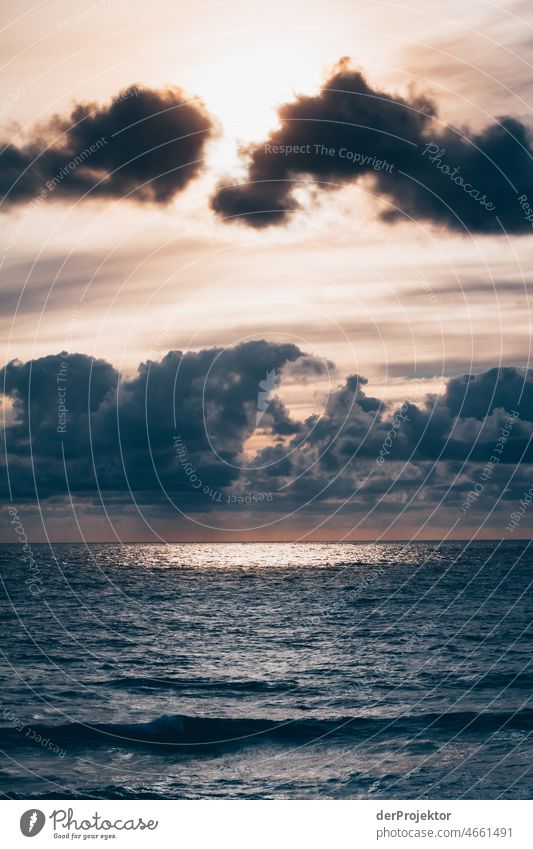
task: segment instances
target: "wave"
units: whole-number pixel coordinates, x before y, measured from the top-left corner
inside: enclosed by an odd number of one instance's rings
[[[127,723],[89,724],[73,723],[51,726],[25,726],[33,731],[29,741],[23,731],[10,726],[0,728],[0,744],[15,746],[38,740],[35,735],[53,744],[66,747],[104,745],[117,747],[166,745],[184,749],[247,745],[273,741],[281,743],[310,743],[324,739],[361,739],[377,734],[391,736],[413,736],[426,732],[435,735],[444,731],[451,734],[482,733],[489,734],[502,730],[533,731],[533,709],[523,709],[516,712],[503,712],[479,713],[474,711],[452,712],[443,714],[433,713],[392,717],[348,717],[333,719],[289,719],[282,721],[251,718],[213,718],[182,715],[163,715],[149,722],[134,724]]]
[[[494,689],[505,690],[510,688],[519,689],[524,689],[529,691],[533,689],[533,672],[525,671],[516,672],[510,671],[504,672],[490,672],[477,678],[471,682],[467,680],[466,683],[476,689]]]
[[[446,683],[449,688],[458,687],[463,692],[470,690],[498,690],[501,694],[510,689],[525,690],[529,691],[533,690],[533,672],[525,671],[490,671],[484,674],[475,676],[467,673],[456,677],[449,675],[446,679]],[[422,672],[419,677],[420,681],[426,682],[430,688],[437,679],[434,672]]]
[[[152,690],[166,689],[179,690],[195,690],[225,692],[240,692],[255,693],[284,691],[296,689],[298,684],[294,681],[267,681],[259,679],[245,680],[234,680],[195,678],[171,678],[165,677],[157,678],[129,676],[87,682],[89,687],[107,687],[115,689]]]

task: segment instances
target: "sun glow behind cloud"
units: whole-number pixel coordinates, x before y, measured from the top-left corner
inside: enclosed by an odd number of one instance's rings
[[[294,98],[295,93],[313,93],[320,86],[323,70],[313,57],[313,50],[295,50],[293,46],[281,39],[277,45],[253,44],[238,52],[231,52],[193,68],[188,68],[185,76],[187,88],[198,93],[221,126],[222,136],[212,147],[209,159],[212,166],[218,168],[239,167],[238,146],[263,139],[278,124],[277,109],[279,105]]]

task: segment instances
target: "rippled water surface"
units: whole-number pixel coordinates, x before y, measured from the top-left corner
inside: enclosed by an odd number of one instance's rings
[[[36,565],[30,574],[17,546],[0,546],[2,587],[1,750],[0,791],[12,797],[189,798],[460,798],[531,798],[532,783],[531,551],[525,543],[389,544],[276,544],[76,545],[32,546]]]

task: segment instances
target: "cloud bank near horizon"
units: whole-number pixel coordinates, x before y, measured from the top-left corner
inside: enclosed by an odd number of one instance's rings
[[[293,417],[277,393],[285,373],[310,379],[327,373],[330,367],[291,344],[277,344],[261,340],[226,349],[212,348],[186,353],[171,351],[160,361],[142,363],[133,379],[124,379],[110,363],[82,354],[61,353],[23,363],[14,359],[0,371],[4,393],[14,407],[5,433],[8,463],[1,472],[6,493],[9,485],[15,502],[58,500],[66,504],[70,496],[93,507],[100,502],[126,510],[144,505],[190,516],[209,515],[244,493],[270,493],[271,497],[253,508],[289,516],[305,508],[305,519],[326,517],[346,503],[350,510],[407,510],[406,521],[421,508],[463,503],[483,474],[483,495],[508,503],[519,496],[533,459],[533,369],[495,368],[479,374],[450,378],[442,395],[427,394],[405,402],[400,409],[366,394],[366,379],[352,374],[330,396],[322,411],[302,421]],[[272,370],[279,379],[260,424],[266,442],[250,457],[245,444],[255,432],[260,383]],[[477,494],[468,510],[478,507]],[[61,416],[61,402],[68,412]]]

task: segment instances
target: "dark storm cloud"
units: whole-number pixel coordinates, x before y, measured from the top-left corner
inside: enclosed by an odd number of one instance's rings
[[[295,504],[316,500],[320,503],[349,497],[360,484],[367,495],[377,492],[395,491],[400,499],[424,481],[424,500],[428,503],[439,500],[439,492],[452,484],[454,491],[472,485],[460,480],[466,469],[474,468],[470,475],[479,475],[493,456],[490,469],[491,487],[510,473],[495,471],[501,467],[512,468],[512,464],[533,462],[533,408],[530,401],[533,391],[533,371],[507,368],[450,379],[442,396],[426,395],[415,402],[405,401],[400,410],[365,394],[366,379],[353,375],[332,395],[322,416],[309,418],[288,445],[276,445],[263,449],[255,460],[258,466],[268,465],[262,485],[274,487],[281,485]]]
[[[278,491],[268,510],[294,509],[309,499],[316,501],[314,509],[348,496],[365,477],[368,494],[393,489],[406,495],[424,481],[425,502],[432,504],[463,464],[484,468],[500,443],[489,485],[493,486],[506,475],[496,469],[533,461],[533,371],[508,367],[450,379],[443,394],[421,396],[398,409],[366,393],[366,379],[353,374],[329,397],[323,413],[299,422],[292,417],[276,394],[286,368],[290,384],[293,372],[325,378],[327,365],[314,362],[295,345],[253,341],[229,349],[215,348],[186,353],[171,351],[160,361],[142,363],[133,379],[123,379],[109,363],[79,354],[58,354],[23,363],[14,360],[0,371],[1,386],[15,407],[6,434],[9,479],[14,497],[18,500],[69,496],[96,498],[99,492],[112,503],[128,503],[131,491],[139,503],[161,503],[168,497],[184,511],[201,512],[213,508],[213,503],[191,485],[191,474],[216,491]],[[259,393],[268,373],[272,375],[272,393],[259,428],[271,437],[271,445],[259,450],[251,463],[243,448],[256,429]],[[69,411],[62,420],[60,403]]]
[[[0,153],[0,191],[3,205],[38,199],[80,197],[89,192],[91,197],[120,198],[126,196],[140,202],[167,203],[201,170],[205,144],[216,130],[213,121],[199,100],[189,98],[178,88],[158,90],[133,86],[122,91],[105,107],[90,103],[76,105],[68,117],[56,116],[35,131],[33,139],[21,147],[5,142]]]
[[[406,401],[399,409],[366,395],[364,379],[354,375],[332,396],[322,417],[308,420],[301,429],[306,439],[296,436],[286,445],[276,445],[263,449],[254,460],[257,466],[266,465],[254,484],[282,494],[284,511],[302,511],[301,522],[325,521],[329,514],[353,522],[355,516],[364,516],[366,527],[374,527],[372,516],[377,520],[377,527],[403,515],[402,523],[417,522],[426,510],[436,510],[443,522],[461,517],[486,515],[501,500],[500,513],[510,509],[505,503],[516,503],[522,498],[533,460],[533,418],[531,405],[524,400],[533,388],[533,372],[516,369],[493,370],[485,374],[454,378],[441,396],[418,396],[416,403]],[[277,499],[268,508],[271,512],[280,507]]]
[[[99,489],[108,492],[159,492],[163,486],[169,493],[186,492],[189,499],[196,496],[175,457],[174,436],[179,436],[192,463],[201,467],[203,480],[216,487],[229,486],[239,475],[228,463],[239,464],[243,444],[254,430],[258,398],[258,388],[267,371],[281,371],[287,362],[297,361],[302,352],[294,345],[252,341],[230,349],[208,349],[191,353],[170,352],[159,362],[142,363],[133,379],[123,380],[109,363],[80,354],[58,354],[23,363],[13,360],[0,371],[0,386],[13,403],[13,423],[7,428],[6,437],[11,485],[19,498],[35,496],[33,473],[40,498],[67,493],[62,452],[64,448],[70,492],[95,495]],[[268,418],[272,433],[295,433],[295,427],[279,401]],[[62,419],[61,403],[67,412]]]
[[[437,107],[428,97],[412,94],[404,98],[372,87],[360,71],[352,69],[347,60],[342,60],[316,96],[301,96],[279,108],[280,126],[262,143],[249,146],[241,152],[248,170],[246,181],[233,185],[227,180],[219,186],[212,200],[213,209],[226,220],[240,220],[252,227],[259,228],[283,222],[301,206],[293,191],[304,181],[325,192],[370,177],[369,188],[391,204],[381,216],[388,221],[409,217],[460,231],[467,229],[481,233],[502,232],[497,218],[508,232],[531,233],[531,219],[526,204],[533,203],[533,162],[530,133],[521,121],[506,116],[478,133],[442,126],[438,119]]]
[[[491,414],[498,408],[506,410],[519,410],[522,418],[533,422],[533,373],[529,370],[522,370],[511,367],[494,368],[477,375],[464,375],[450,380],[447,385],[445,397],[447,407],[452,415],[460,415],[464,418],[471,417],[479,419]]]

